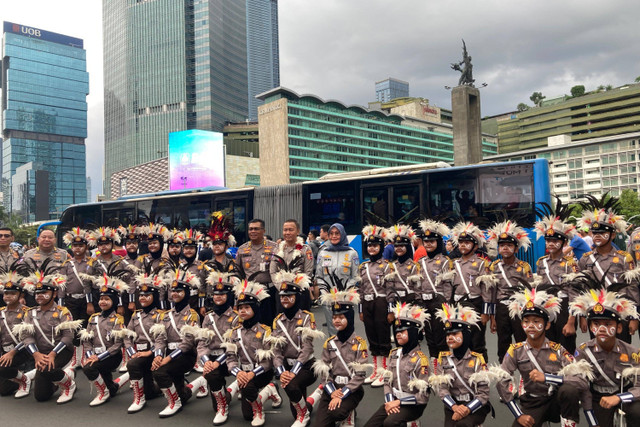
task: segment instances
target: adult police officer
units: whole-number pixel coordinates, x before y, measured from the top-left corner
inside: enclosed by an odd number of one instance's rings
[[[55,247],[55,235],[53,231],[47,229],[43,229],[38,237],[38,245],[36,248],[28,250],[23,257],[23,262],[33,265],[41,266],[46,259],[51,259],[49,266],[61,266],[63,262],[70,257],[66,250]]]
[[[266,325],[271,325],[276,315],[276,302],[275,302],[277,291],[271,282],[270,265],[277,250],[277,244],[265,238],[265,224],[263,220],[259,219],[252,219],[248,225],[248,232],[250,241],[238,247],[235,263],[240,276],[263,285],[267,288],[269,297],[264,299],[261,303],[260,310],[260,322]]]

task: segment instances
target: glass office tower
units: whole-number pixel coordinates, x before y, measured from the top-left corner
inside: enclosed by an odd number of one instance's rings
[[[87,108],[86,97],[89,92],[89,78],[86,69],[86,52],[80,39],[5,21],[3,28],[1,85],[2,89],[1,111],[2,115],[2,176],[4,203],[6,211],[22,216],[25,221],[56,219],[69,204],[87,202],[85,140],[87,136]]]
[[[260,102],[254,96],[279,85],[277,0],[160,0],[148,1],[110,0],[103,3],[105,121],[105,192],[109,197],[111,176],[115,172],[167,156],[169,132],[193,129],[220,131],[227,122],[242,122],[251,117],[257,117],[257,106]]]

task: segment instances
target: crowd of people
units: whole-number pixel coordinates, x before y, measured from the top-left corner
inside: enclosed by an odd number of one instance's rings
[[[133,389],[129,414],[144,410],[147,400],[163,395],[168,403],[158,416],[171,417],[181,411],[192,395],[211,398],[214,425],[226,424],[233,398],[239,395],[243,418],[256,427],[265,424],[265,404],[280,408],[286,394],[294,426],[355,426],[355,410],[365,397],[365,387],[384,387],[384,400],[364,426],[417,426],[431,397],[443,401],[445,426],[478,426],[492,413],[489,388],[494,387],[515,418],[512,424],[530,427],[558,421],[565,427],[578,425],[581,409],[590,426],[613,426],[617,419],[640,424],[640,354],[630,341],[638,329],[639,279],[640,232],[633,232],[629,243],[634,255],[611,246],[615,236],[628,228],[613,199],[591,199],[577,225],[593,233],[593,248],[577,259],[567,250],[578,228],[568,222],[569,210],[558,200],[534,226],[537,237],[545,240],[547,254],[537,261],[537,274],[515,254],[532,244],[526,231],[509,218],[485,230],[463,220],[452,228],[434,219],[421,220],[415,229],[402,223],[387,228],[370,224],[361,231],[368,258],[361,263],[341,223],[326,226],[307,243],[296,220],[285,220],[278,243],[266,238],[264,221],[255,218],[248,223],[248,241],[230,256],[227,249],[235,246],[232,224],[222,213],[214,212],[208,231],[178,230],[152,223],[87,230],[75,227],[63,236],[71,252],[55,247],[55,233],[44,229],[38,238],[38,246],[21,255],[11,249],[12,230],[0,227],[0,288],[4,305],[0,311],[0,395],[24,398],[32,392],[37,401],[49,401],[58,391],[57,404],[72,402],[80,369],[96,393],[89,406],[103,405],[122,389]],[[489,368],[486,329],[498,336],[497,362]],[[318,326],[311,310],[315,302],[323,306],[325,324]],[[577,345],[576,329],[591,334],[591,341]],[[355,332],[357,318],[364,323],[365,338]],[[209,256],[199,260],[199,249],[205,241]],[[184,378],[191,370],[200,373],[190,384]],[[316,339],[322,342],[322,355],[313,353]],[[423,243],[419,257],[413,251],[417,238]],[[114,248],[125,246],[126,256],[114,255]],[[500,255],[493,261],[486,255],[495,251]],[[139,254],[142,241],[147,253]]]

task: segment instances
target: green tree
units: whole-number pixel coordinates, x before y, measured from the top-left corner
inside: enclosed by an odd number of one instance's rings
[[[606,91],[609,91],[613,89],[613,86],[609,84],[609,86],[608,84],[605,88]]]
[[[584,95],[585,93],[585,86],[583,85],[576,85],[571,88],[571,96],[574,97],[579,97]]]
[[[640,76],[636,77],[634,81],[637,83],[640,82]]]
[[[531,96],[530,95],[530,99],[534,104],[536,106],[540,106],[542,102],[546,97],[541,94],[543,93],[539,92],[533,92]]]
[[[530,108],[527,104],[523,103],[519,103],[517,106],[517,111],[521,112],[526,111]]]
[[[620,209],[620,213],[625,216],[626,219],[635,224],[640,224],[640,200],[637,193],[630,189],[625,189],[621,193],[619,201],[621,207]]]

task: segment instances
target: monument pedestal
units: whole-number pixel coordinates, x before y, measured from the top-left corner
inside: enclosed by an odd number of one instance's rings
[[[481,126],[480,103],[480,93],[478,89],[471,86],[462,85],[452,88],[453,143],[454,147],[454,166],[460,166],[478,163],[483,160],[482,149]]]

